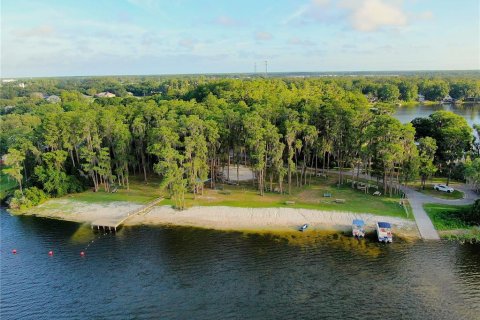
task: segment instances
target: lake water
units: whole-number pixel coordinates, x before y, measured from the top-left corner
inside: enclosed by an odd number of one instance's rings
[[[145,227],[125,228],[115,235],[94,235],[89,228],[72,223],[29,217],[12,217],[2,209],[0,213],[1,231],[0,255],[1,261],[1,287],[0,316],[1,320],[14,319],[277,319],[480,319],[480,245],[462,245],[455,242],[396,242],[390,245],[383,245],[369,240],[359,241],[337,234],[286,239],[281,237],[225,232],[187,228],[149,228]],[[54,250],[54,256],[48,256],[48,250]],[[83,249],[86,253],[85,258],[79,255]],[[11,249],[16,249],[18,254],[12,254]]]
[[[419,105],[407,107],[399,107],[394,115],[398,119],[403,123],[409,122],[415,118],[420,117],[427,117],[431,114],[437,111],[442,110],[450,111],[465,118],[470,125],[473,126],[473,124],[480,124],[480,104],[474,104],[452,105],[445,104],[443,105],[427,105],[419,104]]]

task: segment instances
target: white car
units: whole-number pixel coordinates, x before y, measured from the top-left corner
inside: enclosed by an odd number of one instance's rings
[[[436,184],[435,186],[434,184],[434,188],[435,190],[444,192],[451,193],[455,190],[454,189],[448,186],[440,184]]]

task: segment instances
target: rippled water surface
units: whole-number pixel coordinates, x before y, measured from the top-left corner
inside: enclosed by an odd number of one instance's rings
[[[397,242],[390,245],[382,245],[369,241],[358,241],[339,235],[317,235],[311,232],[305,237],[292,236],[250,235],[185,228],[124,228],[116,235],[93,235],[90,229],[75,224],[29,217],[12,217],[1,211],[1,283],[0,319],[141,319],[145,318],[174,319],[355,319],[480,319],[480,246],[459,244],[451,242]],[[86,256],[82,258],[79,253],[87,247]],[[55,255],[48,257],[48,250],[53,250]],[[18,253],[12,254],[14,247]]]

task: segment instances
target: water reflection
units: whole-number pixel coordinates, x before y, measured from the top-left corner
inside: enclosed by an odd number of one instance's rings
[[[206,319],[351,318],[384,319],[387,314],[389,318],[424,319],[476,319],[480,310],[479,245],[459,245],[453,242],[415,242],[397,241],[390,245],[381,245],[369,239],[359,241],[337,233],[293,232],[283,234],[224,232],[191,228],[157,228],[135,227],[122,229],[118,234],[99,237],[89,249],[85,258],[81,258],[78,253],[90,241],[85,226],[43,219],[11,217],[3,211],[1,217],[1,273],[2,277],[0,313],[2,319],[31,319],[72,318],[139,318]],[[54,241],[57,248],[53,257],[48,257],[47,253]],[[16,256],[8,252],[15,246],[20,251]]]

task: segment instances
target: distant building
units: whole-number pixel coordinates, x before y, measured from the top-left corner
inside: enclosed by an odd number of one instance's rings
[[[445,104],[452,103],[455,101],[449,94],[448,94],[442,99],[441,103],[447,103]]]
[[[115,97],[116,95],[107,91],[108,92],[101,92],[95,95],[95,97],[102,98],[108,98]]]
[[[14,82],[17,80],[13,79],[2,79],[2,83],[7,83]]]
[[[44,99],[45,97],[45,95],[43,93],[39,92],[34,92],[30,94],[30,97],[33,98]]]
[[[421,94],[418,94],[418,96],[417,100],[420,102],[424,102],[425,100],[425,96]]]
[[[21,82],[23,83],[19,83],[18,86],[21,88],[25,88],[25,83]]]
[[[61,102],[61,98],[59,96],[55,95],[51,95],[47,97],[46,100],[51,103],[59,103]]]

